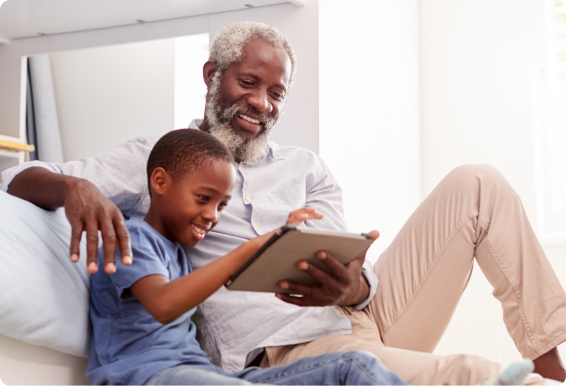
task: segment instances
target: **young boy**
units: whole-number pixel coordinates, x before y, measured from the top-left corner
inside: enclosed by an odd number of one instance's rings
[[[91,317],[93,328],[90,357],[86,374],[92,384],[237,384],[260,383],[285,384],[406,384],[396,375],[385,368],[373,354],[360,351],[343,352],[302,359],[289,365],[263,369],[252,367],[230,375],[209,362],[195,338],[196,328],[190,319],[197,306],[220,287],[272,234],[267,234],[248,241],[225,256],[204,267],[192,272],[183,247],[194,247],[219,221],[222,209],[227,205],[236,180],[236,173],[232,156],[224,146],[210,135],[198,130],[185,129],[168,133],[159,140],[149,156],[147,171],[151,202],[150,208],[144,220],[133,218],[127,221],[131,237],[134,260],[130,267],[119,266],[112,276],[101,270],[92,276],[91,293]],[[321,218],[313,209],[305,208],[290,214],[288,223],[298,224],[308,219]],[[104,255],[99,250],[99,260]]]

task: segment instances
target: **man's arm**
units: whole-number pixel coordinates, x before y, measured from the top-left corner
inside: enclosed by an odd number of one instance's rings
[[[72,228],[72,237],[70,247],[70,254],[73,261],[78,260],[79,244],[83,230],[87,232],[87,263],[90,272],[95,272],[97,268],[96,250],[98,243],[98,230],[102,235],[105,270],[110,273],[115,270],[115,256],[114,252],[117,248],[125,265],[133,258],[129,242],[129,234],[124,224],[123,214],[128,217],[134,215],[143,216],[148,209],[149,201],[145,168],[149,154],[158,137],[139,137],[94,156],[72,161],[62,164],[54,164],[35,161],[25,163],[2,172],[3,181],[0,189],[49,210],[64,206]]]
[[[24,170],[13,178],[8,187],[8,193],[28,201],[46,210],[54,210],[64,206],[66,215],[71,225],[72,230],[70,246],[70,259],[75,262],[79,260],[79,246],[82,232],[86,230],[87,246],[87,268],[90,273],[95,273],[98,268],[97,264],[98,230],[100,230],[103,239],[104,265],[107,273],[112,273],[116,270],[115,259],[115,249],[119,250],[123,264],[127,265],[131,264],[132,258],[129,235],[122,214],[115,204],[103,195],[95,185],[85,179],[54,173],[44,168],[38,167],[33,167]]]

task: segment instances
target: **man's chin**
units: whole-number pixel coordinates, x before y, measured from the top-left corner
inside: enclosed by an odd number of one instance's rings
[[[246,141],[250,141],[255,139],[259,137],[264,131],[263,127],[260,131],[254,132],[248,130],[238,129],[234,129],[233,127],[232,131],[237,135],[241,137]]]
[[[233,128],[228,125],[220,125],[211,127],[210,133],[226,146],[230,151],[238,163],[243,162],[251,162],[263,158],[267,153],[269,147],[267,137],[268,137],[268,133],[264,131],[257,135],[253,139],[249,139],[237,133]]]

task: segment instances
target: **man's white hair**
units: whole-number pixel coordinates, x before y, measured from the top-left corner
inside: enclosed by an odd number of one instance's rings
[[[214,63],[217,71],[222,74],[232,64],[243,60],[244,56],[244,47],[248,42],[259,39],[267,42],[275,48],[284,48],[289,57],[291,62],[291,72],[289,84],[292,85],[296,69],[296,57],[291,46],[285,36],[277,29],[266,24],[252,21],[232,23],[222,28],[213,42],[208,60]]]

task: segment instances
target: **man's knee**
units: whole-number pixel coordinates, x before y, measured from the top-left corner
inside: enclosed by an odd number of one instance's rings
[[[488,164],[469,164],[459,166],[452,170],[441,183],[446,183],[458,188],[469,189],[503,189],[514,193],[514,190],[508,181],[498,169]]]

